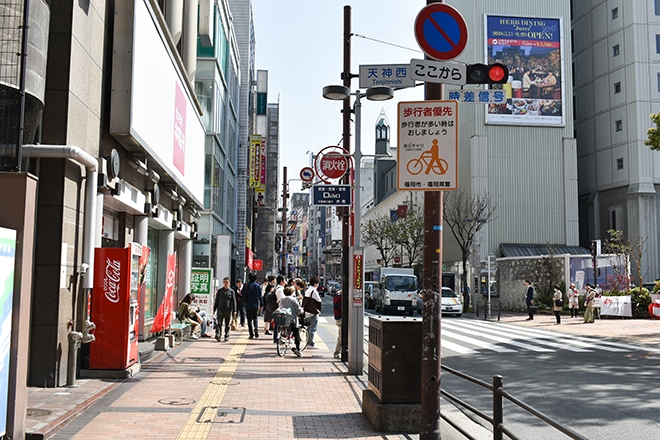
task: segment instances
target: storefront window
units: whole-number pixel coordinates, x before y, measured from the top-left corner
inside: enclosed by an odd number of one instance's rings
[[[149,259],[147,264],[145,280],[146,284],[145,300],[145,304],[144,308],[145,318],[151,318],[155,316],[157,307],[156,294],[157,294],[158,266],[158,231],[150,228],[148,232],[147,244],[150,249]]]

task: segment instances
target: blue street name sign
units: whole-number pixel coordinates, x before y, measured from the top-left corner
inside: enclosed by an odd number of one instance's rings
[[[351,185],[316,185],[312,187],[313,193],[313,205],[336,206],[351,206]]]

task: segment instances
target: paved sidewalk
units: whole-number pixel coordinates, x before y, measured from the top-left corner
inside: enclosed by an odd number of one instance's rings
[[[278,357],[271,337],[261,334],[259,339],[249,340],[245,329],[234,332],[227,343],[205,338],[188,342],[158,356],[143,366],[139,375],[125,381],[90,379],[78,380],[76,388],[29,388],[28,432],[36,434],[31,438],[76,439],[215,439],[252,438],[256,439],[293,438],[332,438],[415,439],[418,435],[377,433],[361,413],[362,390],[367,387],[367,376],[347,376],[345,365],[331,357],[337,330],[333,323],[319,325],[316,348],[308,348],[300,359],[289,353],[283,358]],[[525,321],[525,314],[503,313],[500,321],[528,327],[538,327],[561,332],[626,340],[656,347],[660,346],[660,320],[608,319],[598,320],[593,324],[582,324],[582,318],[562,317],[562,325],[554,325],[554,315],[536,315],[535,321]],[[453,420],[460,419],[469,426],[471,422],[444,400],[440,410]],[[442,421],[442,438],[446,440],[463,438]],[[490,438],[483,429],[479,432],[470,432],[477,438]]]
[[[376,433],[361,412],[362,390],[368,386],[366,376],[348,376],[344,364],[332,358],[335,323],[320,325],[315,348],[307,348],[300,359],[288,352],[284,358],[278,357],[271,336],[261,334],[258,339],[250,340],[246,330],[234,332],[227,343],[208,338],[187,342],[143,365],[141,373],[125,381],[79,380],[77,388],[30,388],[29,405],[32,412],[53,411],[49,416],[28,418],[29,431],[37,433],[33,438],[74,439],[231,439],[245,438],[256,439],[323,438],[410,439],[418,435]],[[443,422],[443,439],[460,438]]]

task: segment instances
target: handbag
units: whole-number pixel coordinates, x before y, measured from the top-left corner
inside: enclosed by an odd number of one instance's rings
[[[236,331],[237,329],[237,317],[235,315],[232,317],[231,324],[231,329],[232,331]]]
[[[564,303],[564,301],[562,300],[555,300],[555,306],[559,307],[563,307]]]
[[[307,327],[311,325],[311,319],[305,316],[299,316],[299,325]]]

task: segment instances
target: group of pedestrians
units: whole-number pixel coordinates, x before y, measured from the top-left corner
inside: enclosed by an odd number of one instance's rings
[[[312,277],[307,285],[302,279],[296,278],[288,280],[283,276],[268,276],[259,284],[254,273],[249,273],[248,283],[244,285],[242,280],[238,280],[232,289],[229,277],[223,278],[221,287],[217,290],[213,303],[213,313],[216,318],[215,337],[216,341],[228,341],[232,330],[236,330],[239,325],[243,327],[247,324],[250,340],[259,338],[259,316],[263,314],[263,334],[273,336],[273,343],[278,341],[278,330],[273,318],[273,312],[279,308],[289,308],[294,316],[304,316],[309,322],[309,338],[308,347],[315,347],[315,336],[318,326],[318,316],[321,311],[322,300],[318,291],[319,277]],[[190,305],[193,299],[189,293],[182,301],[178,310],[178,317],[181,322],[191,323],[194,339],[200,332],[203,336],[207,334],[206,319],[203,320],[203,328],[197,317],[197,311]],[[294,319],[292,331],[296,340],[296,354],[300,356],[298,331],[299,319]]]
[[[590,284],[585,285],[586,293],[584,303],[585,308],[584,317],[584,323],[594,323],[594,300],[596,296],[596,287]],[[569,288],[566,294],[571,318],[578,318],[579,302],[579,293],[574,283],[571,283]],[[553,311],[556,321],[556,325],[561,324],[561,315],[564,305],[564,298],[563,293],[558,285],[555,284],[553,294]],[[534,290],[530,280],[525,280],[525,299],[528,315],[527,321],[532,320],[537,309],[534,303]]]

